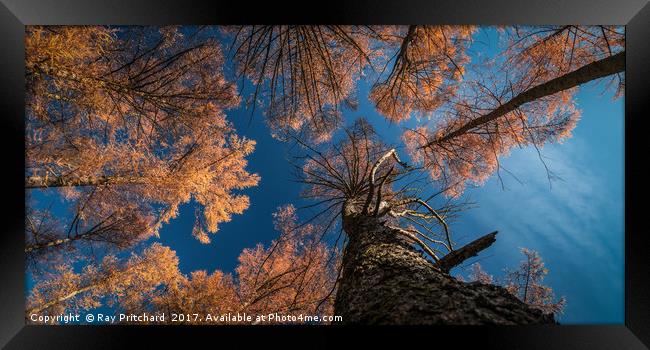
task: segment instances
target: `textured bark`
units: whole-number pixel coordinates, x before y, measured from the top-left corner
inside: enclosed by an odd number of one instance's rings
[[[26,245],[25,250],[26,253],[46,248],[58,246],[69,243],[74,240],[71,238],[65,238],[63,239],[57,239],[46,243],[40,244],[30,244]]]
[[[614,74],[625,71],[625,53],[624,51],[608,57],[588,64],[576,70],[529,89],[521,93],[492,111],[467,123],[450,133],[423,146],[423,148],[438,143],[444,142],[464,134],[469,131],[475,128],[490,122],[508,113],[513,111],[523,104],[536,100],[545,96],[549,96],[585,83]]]
[[[341,315],[345,324],[530,324],[555,323],[553,316],[531,308],[501,287],[474,282],[466,283],[457,280],[436,267],[399,234],[385,225],[382,219],[359,214],[346,206],[343,217],[343,227],[349,239],[343,258],[343,270],[335,302],[335,315]]]
[[[479,238],[471,242],[459,249],[451,252],[442,259],[436,264],[443,272],[449,272],[454,267],[458,266],[466,260],[477,255],[481,251],[485,249],[495,242],[497,232],[495,231]]]
[[[102,185],[110,183],[115,184],[137,184],[139,179],[121,176],[85,176],[73,178],[69,178],[65,176],[50,177],[32,176],[26,177],[25,187],[28,189],[37,188],[60,187],[72,187],[95,186]]]
[[[80,294],[91,290],[97,287],[97,285],[87,285],[89,286],[82,287],[69,293],[47,302],[43,304],[33,308],[26,310],[26,319],[32,314],[39,313],[48,308],[52,306],[70,299]]]

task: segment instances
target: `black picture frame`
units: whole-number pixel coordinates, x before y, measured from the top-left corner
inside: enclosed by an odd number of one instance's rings
[[[470,0],[368,1],[283,4],[275,1],[257,4],[241,1],[151,0],[109,0],[101,1],[79,0],[0,0],[0,121],[3,185],[0,193],[3,200],[0,252],[0,344],[8,349],[85,348],[129,348],[137,339],[146,341],[149,348],[203,338],[216,342],[225,337],[238,339],[243,345],[287,345],[311,347],[350,345],[386,344],[390,342],[408,347],[411,341],[424,342],[424,346],[442,346],[450,340],[455,348],[471,347],[511,349],[646,349],[650,344],[650,258],[647,231],[643,229],[647,189],[643,167],[647,155],[643,133],[650,110],[650,6],[647,0],[622,0],[524,1],[510,0],[486,1]],[[25,281],[24,276],[24,26],[32,24],[238,24],[270,23],[459,24],[601,24],[626,25],[625,165],[625,324],[619,325],[478,327],[456,326],[424,327],[347,327],[260,326],[256,327],[200,326],[26,326],[24,320]],[[603,276],[602,283],[608,283],[608,276]]]

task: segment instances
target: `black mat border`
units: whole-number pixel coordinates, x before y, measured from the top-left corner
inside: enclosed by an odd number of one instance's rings
[[[130,348],[137,342],[147,343],[147,348],[166,347],[177,341],[189,347],[194,340],[206,340],[210,348],[227,346],[224,337],[237,341],[239,346],[329,348],[345,345],[369,346],[373,344],[409,346],[416,341],[428,347],[442,346],[449,341],[457,348],[473,347],[502,349],[643,349],[650,344],[650,260],[648,252],[649,241],[644,219],[648,193],[644,170],[647,159],[647,124],[650,93],[650,7],[645,0],[605,1],[601,0],[547,1],[518,1],[514,0],[482,1],[425,0],[415,1],[394,0],[343,2],[336,1],[283,3],[269,1],[258,4],[246,1],[144,0],[85,1],[81,0],[38,1],[33,0],[0,0],[0,133],[3,185],[0,194],[3,204],[0,234],[0,344],[12,349],[83,348]],[[625,325],[478,327],[442,326],[438,327],[274,327],[92,326],[24,326],[24,186],[24,25],[35,24],[257,24],[261,23],[421,24],[617,24],[627,26],[625,118],[625,198],[626,256]]]

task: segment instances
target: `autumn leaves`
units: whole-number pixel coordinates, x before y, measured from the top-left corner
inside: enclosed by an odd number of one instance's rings
[[[496,58],[474,68],[473,78],[469,73],[457,94],[450,99],[450,103],[439,109],[435,128],[419,127],[404,133],[404,140],[412,157],[429,169],[431,177],[451,186],[449,193],[452,197],[460,195],[467,184],[482,184],[494,173],[500,171],[499,157],[508,154],[512,148],[530,146],[540,149],[545,143],[561,141],[569,137],[581,116],[573,98],[579,85],[604,78],[607,87],[614,87],[619,97],[624,87],[625,50],[623,28],[603,26],[537,26],[533,27],[508,27],[501,29],[506,46]]]
[[[243,26],[226,29],[233,41],[230,47],[239,77],[253,82],[254,90],[250,105],[263,107],[273,134],[280,139],[301,138],[316,143],[328,142],[336,130],[343,125],[342,111],[358,107],[357,82],[366,81],[370,87],[369,99],[381,115],[396,123],[416,116],[433,121],[404,132],[403,138],[413,159],[429,169],[431,177],[449,188],[448,195],[459,196],[467,184],[480,184],[500,169],[498,158],[515,147],[538,146],[568,138],[580,117],[573,98],[578,85],[603,78],[621,94],[624,86],[624,31],[622,27],[602,26],[564,26],[498,27],[499,53],[487,59],[470,60],[469,54],[483,38],[476,38],[477,28],[472,26],[412,26]]]
[[[26,249],[30,271],[38,281],[28,307],[35,312],[93,308],[111,298],[123,309],[157,309],[216,308],[235,311],[259,308],[321,312],[329,307],[335,279],[330,248],[286,230],[288,224],[277,227],[283,233],[272,250],[262,247],[242,253],[236,277],[199,272],[186,276],[179,272],[177,259],[171,250],[155,244],[128,258],[120,256],[159,233],[162,226],[177,216],[180,204],[197,202],[192,236],[206,245],[219,226],[252,205],[242,190],[258,185],[260,177],[247,171],[247,157],[255,150],[255,141],[239,136],[225,114],[239,106],[262,109],[271,133],[279,139],[298,143],[314,155],[297,167],[308,186],[304,198],[320,199],[331,205],[324,231],[329,229],[345,200],[374,195],[367,207],[377,208],[404,193],[392,192],[389,185],[399,180],[400,173],[383,166],[376,186],[383,191],[375,197],[375,188],[369,189],[369,169],[386,148],[372,134],[369,121],[361,120],[347,129],[343,112],[359,106],[358,85],[363,80],[370,88],[368,99],[382,116],[395,123],[421,117],[418,127],[404,131],[402,137],[412,164],[427,173],[450,197],[460,196],[467,184],[480,184],[500,169],[498,158],[517,146],[539,146],[568,138],[580,117],[573,98],[578,85],[606,77],[621,92],[624,85],[624,29],[606,26],[505,27],[500,29],[501,51],[491,59],[475,62],[469,58],[478,28],[470,26],[279,26],[171,27],[28,26],[26,33],[26,188],[29,208],[26,217]],[[62,201],[63,211],[38,203],[53,195]],[[328,144],[342,128],[352,142]],[[78,274],[71,266],[78,261],[87,268]],[[313,147],[332,146],[321,153]],[[289,215],[285,207],[277,215]]]
[[[167,248],[155,245],[125,263],[118,263],[115,252],[131,248],[157,234],[162,225],[178,215],[179,206],[192,200],[200,203],[194,235],[203,242],[210,242],[206,234],[217,232],[219,224],[230,220],[233,214],[241,214],[249,205],[249,198],[238,191],[258,184],[259,176],[248,172],[246,158],[254,149],[256,142],[237,136],[224,112],[240,103],[235,85],[223,76],[224,55],[218,42],[201,34],[201,28],[184,34],[179,28],[123,27],[59,27],[28,27],[26,35],[26,182],[29,210],[26,217],[26,249],[30,270],[39,282],[30,300],[30,310],[54,312],[57,308],[94,307],[108,295],[119,296],[120,302],[136,303],[147,293],[170,281],[173,274],[178,272],[176,255]],[[63,210],[38,205],[38,200],[53,194],[61,197]],[[80,274],[74,273],[70,267],[79,259],[87,268]],[[100,262],[91,261],[98,254]]]
[[[61,188],[69,202],[77,208],[71,223],[64,224],[70,231],[45,235],[36,230],[27,238],[38,247],[63,237],[82,242],[95,241],[110,244],[120,244],[97,234],[98,229],[114,231],[111,226],[142,228],[128,236],[138,240],[157,234],[160,226],[176,216],[179,205],[194,199],[202,205],[203,213],[197,225],[201,231],[216,233],[219,223],[229,221],[232,214],[241,214],[249,205],[248,198],[236,191],[258,184],[259,177],[246,171],[246,156],[254,150],[254,141],[239,137],[225,117],[225,110],[237,106],[239,101],[235,86],[224,78],[222,68],[224,57],[218,44],[214,40],[184,36],[176,29],[134,28],[115,30],[104,27],[30,27],[27,33],[27,89],[26,182],[29,188]]]

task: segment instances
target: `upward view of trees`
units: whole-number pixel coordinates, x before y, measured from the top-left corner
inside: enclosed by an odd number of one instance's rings
[[[430,170],[432,178],[455,185],[449,195],[456,196],[461,194],[467,182],[481,184],[499,168],[499,157],[509,153],[514,146],[532,146],[538,148],[549,142],[558,142],[570,136],[580,116],[573,99],[577,87],[582,84],[603,78],[617,89],[617,97],[622,93],[624,86],[623,72],[625,68],[624,33],[622,28],[599,26],[553,26],[549,27],[512,28],[504,30],[510,46],[502,54],[501,62],[494,62],[492,71],[482,71],[480,77],[464,82],[465,91],[453,98],[452,103],[442,112],[443,116],[434,129],[423,127],[408,131],[403,135],[411,156],[425,164]]]
[[[31,209],[26,217],[27,239],[25,251],[31,259],[49,256],[59,251],[100,244],[122,249],[158,233],[161,226],[177,215],[179,205],[195,199],[201,206],[195,234],[202,242],[210,242],[206,233],[216,232],[219,223],[229,221],[233,214],[241,214],[249,205],[249,198],[236,192],[258,184],[259,177],[246,171],[246,156],[253,151],[256,142],[237,136],[224,111],[238,105],[240,100],[234,84],[225,79],[222,70],[224,58],[217,41],[201,38],[199,32],[184,35],[176,28],[133,28],[123,31],[102,27],[29,27],[26,34],[26,189],[28,198],[35,191],[49,192],[56,191],[64,197],[72,209],[72,216],[63,218],[52,214],[51,210]]]
[[[377,57],[379,52],[372,53],[371,40],[382,36],[371,28],[359,26],[242,26],[225,29],[233,38],[232,46],[237,75],[251,80],[255,85],[253,104],[257,103],[259,98],[263,98],[269,126],[276,137],[286,138],[288,133],[303,132],[311,139],[320,142],[328,140],[335,129],[342,125],[341,104],[352,106],[356,105],[355,86],[364,71]]]
[[[253,99],[255,104],[262,93],[268,122],[275,136],[286,139],[288,133],[298,133],[319,143],[330,139],[333,132],[343,126],[341,113],[343,107],[354,109],[359,104],[355,89],[357,81],[369,75],[374,82],[369,98],[383,115],[394,121],[407,120],[412,112],[432,112],[444,102],[462,75],[464,64],[469,60],[464,51],[475,28],[461,26],[242,26],[225,29],[234,38],[231,46],[238,75],[249,78],[255,85]]]
[[[511,293],[527,304],[546,313],[556,314],[562,312],[566,304],[566,297],[561,297],[556,300],[552,288],[542,284],[544,278],[549,272],[545,266],[538,252],[521,247],[521,251],[525,258],[516,270],[507,269],[504,281],[500,283]],[[470,281],[486,284],[495,284],[494,276],[484,271],[479,263],[473,263],[469,277]]]
[[[106,305],[128,312],[337,314],[347,323],[412,324],[508,324],[551,323],[564,306],[541,281],[547,271],[536,252],[524,250],[527,259],[518,270],[508,273],[505,288],[492,285],[494,280],[477,266],[472,273],[473,284],[452,277],[449,272],[494,244],[497,233],[491,228],[466,244],[458,243],[448,221],[458,218],[466,204],[456,201],[468,185],[479,185],[501,170],[499,159],[516,147],[540,147],[569,138],[580,117],[574,98],[581,84],[601,82],[621,96],[624,90],[625,36],[623,28],[608,26],[546,26],[498,28],[499,50],[493,57],[472,60],[477,26],[246,25],[221,27],[161,27],[27,26],[25,41],[26,51],[26,255],[36,283],[29,297],[27,314],[85,310]],[[242,107],[263,114],[272,136],[294,145],[291,164],[304,188],[302,196],[317,213],[300,224],[294,206],[281,207],[274,215],[278,238],[269,246],[243,250],[234,273],[198,271],[183,274],[174,251],[155,242],[163,226],[179,215],[179,205],[193,203],[196,223],[189,234],[206,245],[221,224],[255,204],[241,191],[259,184],[260,176],[247,170],[247,161],[257,143],[239,135],[227,117],[229,110]],[[346,120],[344,112],[356,110],[364,97],[391,124],[417,120],[417,127],[405,129],[398,145],[378,135],[370,118]],[[38,202],[49,196],[59,200],[56,208]],[[358,94],[359,83],[368,85],[368,97]],[[339,231],[335,244],[323,238]]]
[[[194,271],[187,275],[180,271],[178,258],[174,251],[157,243],[145,249],[141,255],[134,255],[121,264],[115,256],[109,255],[97,266],[88,266],[80,273],[75,273],[69,264],[60,265],[41,283],[36,285],[28,301],[27,315],[46,312],[51,315],[57,315],[63,312],[75,312],[105,305],[112,306],[127,314],[158,313],[197,314],[218,316],[229,313],[265,314],[278,313],[285,315],[332,315],[333,291],[337,268],[336,252],[318,240],[318,228],[312,225],[297,226],[294,206],[285,206],[278,209],[274,214],[276,227],[281,236],[266,248],[261,245],[243,251],[239,257],[239,265],[233,275],[217,271],[210,273],[203,270]],[[199,323],[198,319],[189,319],[188,323]],[[166,322],[172,323],[168,315]]]

